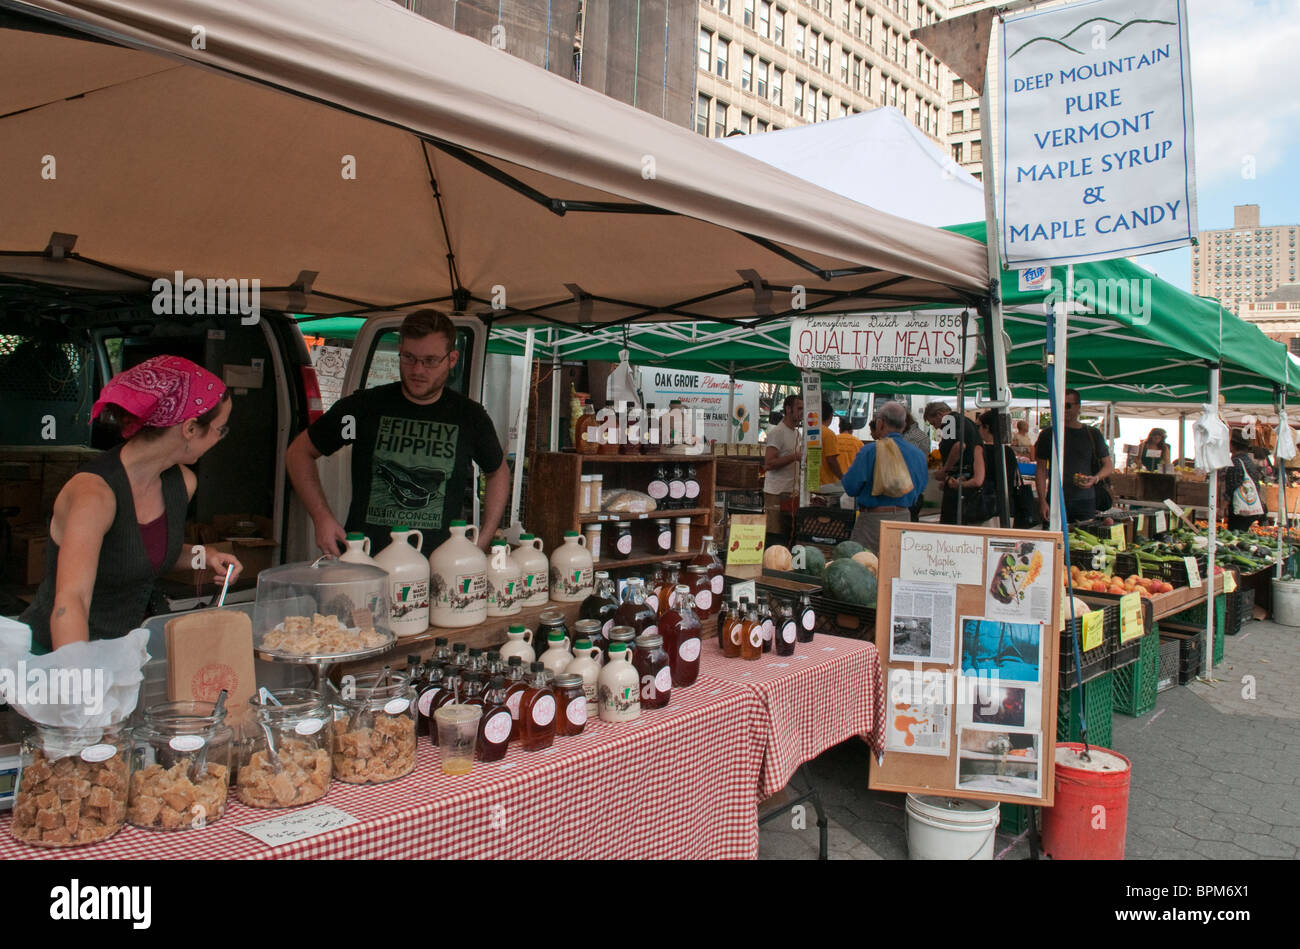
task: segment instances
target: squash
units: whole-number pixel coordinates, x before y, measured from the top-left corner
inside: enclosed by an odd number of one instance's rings
[[[789,549],[780,545],[774,545],[766,548],[763,557],[762,565],[764,569],[769,569],[783,571],[790,571],[792,566],[792,555]]]
[[[801,552],[803,556],[803,567],[795,567],[797,572],[814,577],[820,582],[826,568],[826,560],[820,549],[813,546],[796,546],[792,552],[796,564]]]
[[[834,546],[832,557],[833,560],[846,559],[851,559],[853,555],[866,550],[862,545],[852,541],[844,541]]]
[[[877,600],[877,577],[863,565],[851,559],[837,559],[828,566],[825,576],[825,586],[828,596],[832,599],[859,606],[875,608]]]
[[[851,559],[856,562],[864,566],[874,575],[878,575],[878,558],[874,553],[865,550],[853,555]]]

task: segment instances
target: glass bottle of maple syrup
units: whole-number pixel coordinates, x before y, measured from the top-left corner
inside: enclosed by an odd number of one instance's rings
[[[655,564],[653,571],[646,579],[646,602],[656,613],[657,617],[660,612],[660,602],[659,591],[664,582],[665,572],[663,563]]]
[[[797,637],[797,623],[794,611],[788,604],[781,602],[778,607],[775,619],[776,632],[774,645],[775,653],[779,656],[787,657],[794,654]]]
[[[727,631],[731,618],[731,609],[729,601],[725,598],[721,598],[719,606],[716,629],[717,641],[719,649],[725,651],[725,642]]]
[[[687,569],[685,575],[681,577],[680,584],[678,590],[684,585],[691,596],[697,615],[702,618],[706,618],[715,612],[710,582],[708,577],[706,568],[700,565],[692,564]]]
[[[599,449],[599,434],[600,430],[593,405],[584,401],[582,412],[577,421],[574,431],[575,444],[574,449],[581,454],[596,454]]]
[[[660,617],[669,610],[675,603],[675,591],[680,579],[680,569],[681,565],[675,562],[668,562],[663,565],[662,578],[656,591],[657,603],[657,612]]]
[[[445,637],[436,637],[434,641],[435,650],[432,659],[433,662],[443,664],[450,662],[452,655],[449,646],[449,640]]]
[[[814,636],[814,629],[816,621],[816,615],[807,594],[801,594],[796,612],[797,626],[797,642],[802,643],[812,643]]]
[[[421,687],[417,694],[417,735],[429,733],[430,725],[432,718],[434,703],[438,695],[443,691],[444,683],[443,665],[433,662],[429,662]]]
[[[672,685],[683,687],[692,685],[698,676],[701,645],[701,622],[694,609],[693,599],[686,585],[679,585],[676,590],[677,605],[660,619],[659,630],[671,669]]]
[[[706,535],[702,537],[700,550],[690,562],[693,565],[705,566],[709,577],[711,594],[715,600],[720,600],[724,590],[724,580],[725,566],[718,552],[712,535]]]
[[[598,633],[602,640],[614,623],[614,616],[619,606],[615,584],[607,571],[597,571],[594,576],[595,581],[592,593],[581,603],[579,610],[579,620],[594,620],[599,622]]]
[[[747,609],[740,631],[740,654],[742,659],[749,660],[757,660],[761,658],[762,652],[762,626],[757,607],[752,605]]]
[[[776,632],[774,619],[771,608],[770,599],[766,598],[759,601],[759,617],[762,639],[762,652],[766,654],[772,652]]]
[[[520,706],[524,691],[529,687],[525,677],[521,656],[511,656],[507,663],[507,672],[505,701],[512,717],[511,740],[519,740],[519,727],[518,723]]]
[[[476,672],[466,672],[462,678],[463,687],[460,700],[461,704],[474,705],[482,709],[484,705],[483,692],[483,686],[480,675]]]
[[[655,634],[643,634],[636,639],[636,656],[633,663],[639,677],[641,706],[642,710],[652,710],[664,707],[669,703],[673,682],[668,655],[664,650],[662,636]]]
[[[722,643],[724,656],[731,658],[741,657],[741,642],[747,607],[747,599],[741,598],[735,610],[730,616]]]
[[[637,635],[647,632],[657,632],[657,617],[654,611],[646,604],[644,582],[641,578],[630,578],[627,582],[624,601],[615,613],[615,626],[630,626]]]
[[[551,683],[550,674],[541,662],[533,662],[531,666],[527,687],[524,691],[520,700],[518,726],[520,746],[525,751],[539,751],[552,746],[555,736],[556,699]]]
[[[507,752],[513,726],[513,719],[506,701],[506,679],[498,674],[492,678],[483,696],[483,713],[480,719],[476,755],[479,761],[488,762],[500,760]]]

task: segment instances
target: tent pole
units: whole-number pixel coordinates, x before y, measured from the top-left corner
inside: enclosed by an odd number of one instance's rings
[[[520,405],[517,421],[516,449],[513,476],[510,519],[507,525],[512,526],[520,523],[519,511],[524,463],[526,455],[527,434],[528,430],[527,421],[530,396],[530,385],[523,384]],[[527,379],[531,379],[531,371],[534,349],[535,329],[529,328],[526,334],[524,361]]]
[[[1215,627],[1215,574],[1217,531],[1217,471],[1210,471],[1208,482],[1208,497],[1209,511],[1207,565],[1208,586],[1207,593],[1206,626],[1204,677],[1208,680],[1212,677]],[[1220,382],[1220,370],[1217,364],[1210,371],[1210,403],[1217,416]]]
[[[1006,469],[1005,453],[1002,449],[1005,429],[1007,433],[1007,442],[1009,442],[1010,414],[1009,405],[1002,408],[994,408],[996,422],[993,427],[995,438],[994,466],[992,472],[986,470],[985,477],[994,477],[1000,501],[999,526],[1006,528],[1012,526],[1008,487],[1009,475]],[[979,310],[984,328],[985,344],[986,352],[994,352],[994,342],[992,338],[992,321],[990,317],[990,309],[981,304]],[[988,363],[989,382],[992,390],[991,397],[994,401],[999,401],[998,378],[996,368],[996,360],[990,359]]]
[[[1053,492],[1055,501],[1050,508],[1050,529],[1054,532],[1065,533],[1064,474],[1062,470],[1064,430],[1062,406],[1065,395],[1067,346],[1067,326],[1073,291],[1074,277],[1072,264],[1067,266],[1066,277],[1065,298],[1055,320],[1055,360],[1053,365],[1055,400],[1050,406],[1053,441],[1052,463],[1054,472],[1051,481],[1059,489]]]
[[[1275,568],[1275,577],[1280,580],[1282,576],[1284,540],[1288,525],[1288,519],[1285,495],[1287,476],[1285,461],[1278,453],[1280,437],[1275,442],[1274,464],[1278,487],[1277,512],[1277,560]],[[1278,399],[1279,433],[1282,425],[1287,425],[1286,406],[1286,386],[1278,387]]]
[[[728,429],[727,444],[734,444],[734,434],[736,427],[734,424],[735,414],[735,394],[734,390],[735,382],[735,361],[731,360],[729,366]]]
[[[552,328],[548,330],[551,347],[552,362],[551,385],[551,407],[550,452],[558,452],[559,448],[560,373],[559,345],[556,336],[557,330]]]
[[[1178,416],[1179,422],[1178,451],[1178,456],[1177,463],[1181,464],[1182,460],[1186,457],[1185,450],[1185,413],[1180,411]]]

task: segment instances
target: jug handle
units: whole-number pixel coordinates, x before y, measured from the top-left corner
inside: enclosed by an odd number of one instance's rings
[[[572,654],[572,643],[569,636],[566,635],[564,638],[564,642],[565,650]]]
[[[586,538],[585,534],[580,533],[576,539],[577,543],[584,548],[588,547],[587,546]]]
[[[526,628],[523,637],[523,641],[529,645],[532,646],[534,642],[534,631]]]
[[[596,646],[592,646],[585,654],[591,661],[599,662],[599,657],[603,654],[600,648]]]
[[[477,525],[469,525],[466,529],[466,538],[477,545],[479,535],[479,531]]]
[[[535,537],[529,544],[536,550],[540,552],[543,550],[543,542],[541,538]]]
[[[362,545],[362,549],[365,554],[369,556],[371,552],[371,546],[370,539],[367,535],[367,537],[363,538]]]
[[[406,539],[409,546],[412,536],[417,540],[413,546],[418,550],[422,548],[423,542],[423,537],[422,532],[416,529],[412,529]]]

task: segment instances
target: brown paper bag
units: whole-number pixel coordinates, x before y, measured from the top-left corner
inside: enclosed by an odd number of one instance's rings
[[[241,611],[212,609],[200,611],[170,620],[165,627],[165,642],[168,670],[168,698],[173,701],[185,700],[214,702],[222,688],[227,690],[227,721],[232,724],[242,721],[248,710],[248,701],[256,692],[253,644],[250,617]]]

